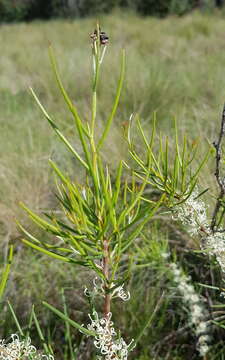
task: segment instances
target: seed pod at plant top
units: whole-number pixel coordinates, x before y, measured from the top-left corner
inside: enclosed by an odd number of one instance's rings
[[[109,42],[109,38],[108,35],[99,28],[99,35],[100,43],[101,45],[105,45]],[[97,41],[98,37],[98,31],[96,28],[95,30],[90,36],[93,41],[93,42]]]

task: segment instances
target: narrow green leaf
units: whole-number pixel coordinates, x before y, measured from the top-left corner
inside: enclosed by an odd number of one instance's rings
[[[25,239],[22,239],[22,242],[31,247],[49,256],[58,260],[59,260],[70,263],[80,263],[70,258],[65,257],[61,255],[55,253],[51,251],[45,249]]]
[[[50,159],[49,158],[49,162],[51,166],[60,179],[66,184],[68,183],[69,179],[66,178],[54,162]]]
[[[168,137],[166,137],[165,147],[164,160],[164,174],[165,178],[164,183],[164,187],[166,184],[166,182],[169,174],[168,173]]]
[[[78,160],[81,164],[83,166],[87,169],[89,169],[88,165],[87,164],[80,156],[77,152],[72,146],[62,133],[61,133],[56,125],[47,112],[43,106],[40,102],[38,98],[32,88],[30,88],[30,90],[36,102],[39,107],[50,124],[53,129],[62,141],[67,147],[71,152]]]
[[[64,98],[64,99],[73,115],[74,115],[75,123],[79,136],[87,162],[88,168],[92,176],[96,191],[98,193],[98,189],[96,175],[94,170],[93,167],[90,154],[87,143],[84,137],[84,133],[90,140],[90,135],[87,130],[82,123],[82,122],[79,116],[76,108],[73,103],[72,103],[63,86],[62,82],[60,78],[55,59],[52,48],[50,46],[49,49],[49,53],[52,66],[59,88]]]
[[[199,198],[209,190],[211,188],[206,188],[206,189],[202,191],[202,192],[197,195],[198,196],[193,199],[195,200]]]
[[[113,197],[113,205],[116,205],[119,195],[121,186],[121,179],[123,167],[123,163],[124,162],[120,161],[117,171],[115,183],[115,191]]]
[[[185,187],[186,173],[187,173],[186,168],[186,163],[185,158],[186,158],[185,154],[186,156],[187,143],[186,136],[184,136],[183,142],[182,157],[181,174],[181,191],[183,192],[185,191]]]
[[[131,233],[128,237],[125,243],[122,247],[121,251],[124,252],[138,236],[142,230],[145,224],[151,219],[162,203],[165,197],[165,194],[163,194],[160,199],[156,204],[154,208],[153,207],[140,223]]]
[[[125,217],[130,213],[140,200],[140,199],[142,196],[148,180],[149,172],[149,168],[147,173],[147,168],[146,170],[147,174],[141,186],[140,190],[136,195],[134,199],[128,207],[124,209],[120,215],[119,219],[118,220],[118,226],[122,223]]]
[[[139,117],[137,115],[137,120],[138,128],[142,137],[142,138],[147,149],[149,149],[149,142],[148,142],[143,129],[141,125]]]
[[[122,56],[121,67],[120,76],[117,89],[116,94],[115,100],[113,106],[112,111],[106,123],[105,128],[101,137],[98,143],[97,148],[99,150],[103,144],[107,136],[109,131],[116,112],[119,102],[122,88],[124,79],[125,71],[125,52],[123,49]]]
[[[41,242],[35,237],[31,234],[17,221],[16,222],[21,231],[33,241],[36,243],[40,244]]]
[[[179,180],[179,174],[180,166],[179,157],[177,153],[175,155],[174,163],[173,174],[172,183],[173,189],[173,193],[175,193],[177,189]]]
[[[210,150],[206,153],[206,154],[202,161],[201,162],[199,166],[192,177],[191,177],[190,181],[192,181],[197,178],[197,176],[201,170],[202,168],[208,160],[211,153]]]
[[[153,115],[153,124],[152,129],[151,136],[149,144],[149,147],[152,148],[153,146],[154,141],[155,137],[156,125],[156,112],[154,112]]]
[[[52,47],[50,45],[49,50],[49,55],[52,66],[56,79],[57,83],[65,101],[69,109],[73,115],[79,132],[84,133],[89,139],[90,135],[84,125],[83,125],[81,120],[78,114],[78,112],[75,105],[73,104],[66,91],[62,83],[57,66],[55,58]]]
[[[108,220],[110,219],[112,224],[116,230],[117,227],[115,214],[115,210],[114,208],[112,198],[111,200],[109,189],[106,182],[107,181],[106,177],[104,173],[103,167],[101,162],[99,158],[98,164],[100,180],[102,185],[102,189],[104,194],[104,198],[108,209],[109,215],[109,219],[106,220]]]
[[[60,235],[59,230],[59,229],[46,221],[37,215],[31,210],[27,207],[21,202],[20,201],[20,206],[26,211],[33,221],[39,225],[39,226],[47,231],[49,231],[53,233],[53,234]]]
[[[182,166],[182,160],[181,162],[180,152],[178,139],[178,135],[177,124],[176,119],[174,119],[175,127],[175,136],[176,152],[179,162],[179,165]]]

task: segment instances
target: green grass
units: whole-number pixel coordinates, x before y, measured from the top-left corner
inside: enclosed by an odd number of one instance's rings
[[[85,119],[90,117],[91,94],[90,89],[90,34],[95,26],[95,19],[72,21],[57,21],[1,26],[0,46],[1,50],[0,65],[0,154],[0,241],[4,250],[10,240],[16,242],[16,252],[7,294],[24,325],[33,302],[37,303],[39,317],[50,342],[54,342],[57,349],[57,358],[66,358],[65,352],[64,325],[41,307],[40,300],[46,300],[59,307],[62,303],[59,292],[62,287],[73,287],[77,290],[66,293],[73,317],[86,321],[85,312],[87,307],[81,299],[82,291],[80,284],[90,280],[91,275],[83,272],[76,275],[64,265],[59,266],[45,258],[24,249],[19,240],[20,234],[15,224],[15,217],[28,227],[32,227],[18,204],[21,200],[37,212],[55,207],[53,194],[54,186],[47,161],[51,157],[78,179],[82,178],[66,151],[58,141],[37,108],[27,88],[32,86],[48,110],[54,115],[60,127],[72,142],[76,143],[73,121],[67,111],[56,86],[48,59],[48,43],[53,44],[64,84]],[[182,18],[172,17],[162,20],[150,18],[140,18],[131,14],[116,13],[109,16],[100,17],[101,26],[111,38],[103,65],[99,99],[98,127],[106,120],[115,92],[119,69],[121,48],[126,48],[126,80],[115,124],[105,147],[106,160],[113,164],[119,155],[127,156],[122,136],[122,124],[128,120],[131,113],[138,112],[147,129],[153,112],[157,110],[157,124],[162,134],[172,135],[173,117],[176,117],[180,134],[187,133],[192,141],[200,141],[200,157],[217,135],[221,112],[225,97],[225,76],[224,18],[221,14],[207,15],[194,13]],[[151,235],[145,249],[150,267],[146,269],[136,268],[130,283],[133,290],[133,299],[124,310],[124,315],[118,320],[122,332],[128,340],[135,335],[146,317],[152,312],[163,289],[167,288],[166,299],[151,328],[133,354],[133,359],[197,359],[191,332],[176,336],[176,330],[184,325],[186,316],[180,303],[176,302],[176,318],[174,294],[170,280],[165,275],[167,268],[156,264],[158,237],[167,238],[182,264],[193,276],[195,283],[211,281],[210,270],[205,271],[206,259],[199,255],[190,254],[189,249],[193,244],[183,231],[159,219],[158,228]],[[213,158],[202,174],[203,185],[210,188],[211,194],[215,189],[213,174]],[[220,355],[218,351],[224,335],[216,329],[214,333],[214,345],[219,347],[209,359],[224,359],[224,352]],[[83,344],[78,333],[75,342],[80,342],[85,354],[80,359],[90,358],[90,345],[87,339]],[[12,329],[13,325],[5,310],[3,334]],[[212,290],[210,295],[214,301],[219,301]],[[200,278],[195,274],[201,264]],[[171,334],[172,340],[162,342]],[[219,279],[217,269],[214,276]],[[121,311],[119,303],[117,311]]]

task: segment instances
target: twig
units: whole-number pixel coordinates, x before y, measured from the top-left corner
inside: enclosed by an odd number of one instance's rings
[[[221,168],[222,148],[222,144],[223,138],[225,134],[225,106],[224,104],[222,115],[220,131],[219,133],[218,140],[213,142],[213,144],[216,150],[216,167],[215,174],[216,180],[220,189],[219,195],[218,195],[215,207],[213,212],[211,224],[211,230],[214,232],[218,230],[217,227],[217,220],[220,209],[222,205],[221,202],[225,194],[225,174],[224,177],[221,173]]]

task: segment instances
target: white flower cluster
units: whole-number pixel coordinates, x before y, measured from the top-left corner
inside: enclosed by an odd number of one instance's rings
[[[183,273],[176,263],[171,263],[170,267],[173,277],[173,279],[177,286],[178,290],[182,296],[183,302],[187,304],[190,310],[190,325],[194,327],[196,335],[198,339],[197,347],[200,354],[203,358],[205,356],[209,349],[208,343],[210,339],[208,334],[209,330],[209,324],[206,319],[209,315],[201,300],[201,299],[190,282],[190,278]]]
[[[192,193],[187,200],[183,203],[174,207],[173,212],[173,219],[181,221],[183,224],[188,226],[189,232],[193,235],[199,233],[203,228],[207,228],[208,226],[206,210],[206,206],[204,202],[201,200],[195,198],[198,196],[197,191],[193,191]]]
[[[183,224],[188,226],[189,232],[193,235],[198,234],[201,238],[201,246],[204,251],[210,255],[215,256],[220,266],[222,271],[225,272],[225,233],[220,231],[214,232],[210,229],[210,225],[207,219],[206,209],[207,207],[203,201],[197,198],[197,191],[194,191],[186,201],[186,202],[176,206],[173,211],[173,219],[181,221]]]
[[[127,301],[130,299],[130,295],[129,291],[126,293],[123,288],[124,286],[124,284],[120,285],[122,286],[115,287],[115,284],[116,283],[111,283],[111,289],[114,288],[111,293],[111,298],[115,298],[118,297],[122,299],[123,301]],[[103,280],[96,277],[95,279],[94,277],[93,283],[94,287],[93,292],[94,295],[99,294],[97,295],[105,296],[105,293],[104,284]],[[90,293],[88,289],[86,288],[84,289],[84,293],[86,296],[90,296]]]
[[[113,322],[111,320],[112,313],[108,314],[107,318],[103,318],[99,319],[98,315],[95,311],[93,314],[93,318],[89,314],[90,321],[91,319],[91,324],[88,324],[87,328],[92,331],[96,333],[94,344],[96,348],[100,350],[101,355],[104,356],[105,360],[127,360],[128,354],[128,349],[132,342],[127,345],[125,341],[124,341],[122,337],[116,337],[116,332],[113,326]]]
[[[10,338],[11,338],[11,342],[7,342],[4,340],[0,340],[0,360],[21,360],[29,358],[29,359],[36,360],[54,360],[54,357],[51,355],[44,355],[38,354],[36,349],[32,344],[31,346],[31,342],[30,338],[28,338],[22,341],[20,340],[18,335],[16,334],[12,334]]]

